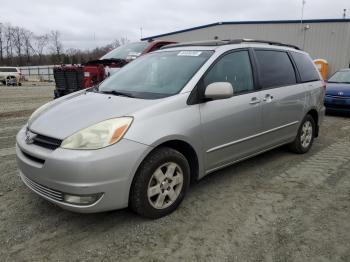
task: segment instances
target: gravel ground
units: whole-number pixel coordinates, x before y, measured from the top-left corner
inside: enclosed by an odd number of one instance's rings
[[[192,186],[188,195],[178,210],[169,216],[156,220],[143,219],[126,210],[115,211],[97,214],[77,214],[65,211],[42,199],[26,188],[17,175],[14,151],[15,135],[34,109],[52,98],[53,86],[27,87],[0,87],[0,261],[181,261],[345,261],[350,261],[350,116],[327,116],[321,128],[321,133],[310,152],[305,155],[295,155],[282,148],[274,150],[214,173]]]

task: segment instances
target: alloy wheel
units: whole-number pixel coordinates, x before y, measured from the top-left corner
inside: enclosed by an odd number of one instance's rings
[[[173,162],[168,162],[158,167],[152,175],[148,185],[147,194],[148,199],[151,206],[157,209],[164,209],[170,206],[176,201],[180,194],[183,186],[183,182],[184,178],[183,176],[183,172],[179,165]]]
[[[301,144],[303,148],[307,148],[310,144],[312,140],[313,132],[313,127],[311,122],[310,121],[306,121],[303,125],[302,128],[300,140]]]

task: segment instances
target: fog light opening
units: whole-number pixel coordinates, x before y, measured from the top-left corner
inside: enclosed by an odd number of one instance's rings
[[[64,201],[67,203],[78,205],[88,205],[92,204],[96,202],[100,199],[103,194],[101,193],[97,194],[89,195],[75,195],[65,194],[64,197]]]

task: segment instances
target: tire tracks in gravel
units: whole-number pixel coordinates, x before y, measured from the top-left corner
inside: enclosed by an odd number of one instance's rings
[[[240,229],[240,235],[250,231],[250,235],[246,235],[246,240],[240,239],[241,245],[246,246],[246,252],[235,253],[231,252],[228,261],[238,261],[238,257],[246,257],[248,262],[257,260],[270,261],[320,261],[327,258],[329,254],[335,254],[335,247],[310,247],[305,244],[301,248],[295,245],[299,242],[297,238],[303,235],[301,220],[308,218],[312,212],[308,210],[308,207],[304,207],[300,196],[310,197],[314,197],[317,202],[325,202],[334,197],[333,187],[340,183],[346,174],[349,175],[348,166],[350,162],[350,143],[348,138],[333,144],[306,159],[294,167],[290,168],[278,175],[274,177],[256,192],[256,199],[254,205],[250,207],[253,212],[248,213],[246,222]],[[266,238],[272,238],[272,243],[266,243]],[[314,258],[310,257],[310,252],[314,252]],[[295,191],[298,191],[298,198],[295,198]],[[300,242],[307,242],[302,236]],[[259,206],[264,206],[264,208],[259,208]],[[256,215],[256,210],[260,211]],[[318,249],[313,251],[309,249]],[[350,253],[344,255],[350,256]],[[289,255],[286,259],[286,254]]]
[[[167,246],[159,248],[162,252],[153,252],[150,258],[148,253],[140,252],[137,257],[151,260],[164,255],[165,247],[171,252],[174,259],[168,261],[176,261],[181,258],[184,253],[190,254],[193,246],[197,246],[196,252],[213,254],[212,258],[208,256],[208,261],[240,261],[243,257],[247,261],[280,261],[286,254],[290,254],[290,261],[298,257],[300,261],[311,261],[304,251],[298,251],[293,238],[303,232],[293,232],[300,222],[293,217],[288,217],[289,211],[280,216],[280,210],[295,210],[295,200],[291,196],[291,192],[300,191],[302,195],[307,196],[309,192],[318,191],[317,187],[326,184],[327,179],[335,174],[337,170],[350,161],[350,142],[343,140],[330,145],[324,149],[306,159],[294,167],[290,168],[266,181],[262,187],[257,188],[253,198],[248,196],[250,205],[245,207],[239,206],[239,203],[230,203],[230,199],[223,199],[220,204],[228,208],[215,209],[215,214],[198,214],[207,224],[211,224],[212,228],[205,228],[207,234],[205,240],[201,234],[201,225],[199,221],[188,222],[184,224],[187,234],[176,236],[181,240],[181,244]],[[239,219],[235,218],[237,208],[245,215]],[[300,217],[309,215],[300,213],[306,211],[297,208],[295,212],[298,212]],[[321,190],[328,198],[331,193]],[[228,223],[227,217],[232,217],[232,221]],[[171,236],[167,240],[173,243]],[[270,243],[266,243],[266,239],[271,239]],[[201,243],[199,246],[194,243]],[[190,257],[195,260],[195,256]],[[234,226],[240,224],[240,227]]]

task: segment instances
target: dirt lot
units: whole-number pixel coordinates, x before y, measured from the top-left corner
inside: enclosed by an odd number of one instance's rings
[[[0,87],[0,261],[194,261],[350,261],[350,117],[338,116],[327,116],[321,129],[321,133],[310,152],[305,155],[295,155],[282,148],[277,149],[215,173],[208,176],[192,187],[186,199],[177,211],[168,217],[153,221],[141,218],[126,210],[116,211],[98,214],[77,214],[62,210],[30,192],[17,176],[16,164],[14,152],[15,134],[26,121],[31,111],[52,98],[53,87],[38,86],[26,87]]]

